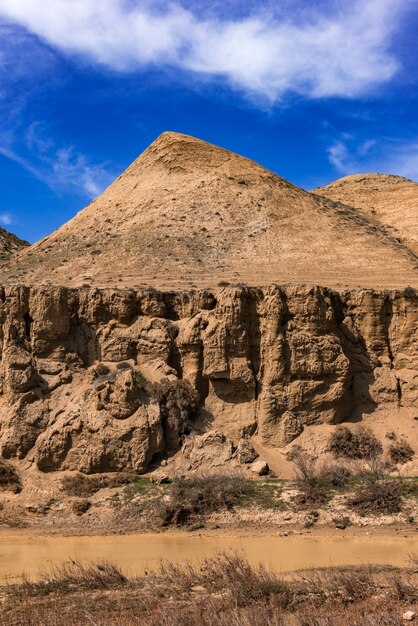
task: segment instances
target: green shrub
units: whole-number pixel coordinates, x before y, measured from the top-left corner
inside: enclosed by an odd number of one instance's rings
[[[134,378],[136,385],[142,389],[146,389],[148,384],[148,382],[141,372],[137,371],[134,374]]]

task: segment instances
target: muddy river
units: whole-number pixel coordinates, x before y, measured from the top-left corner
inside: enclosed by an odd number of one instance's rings
[[[275,571],[289,571],[304,568],[369,563],[378,564],[407,565],[409,556],[418,553],[418,537],[414,538],[371,536],[357,537],[324,537],[290,536],[240,537],[187,535],[179,534],[157,534],[113,536],[55,537],[0,536],[0,583],[16,581],[24,571],[33,580],[41,573],[50,571],[53,567],[71,559],[87,562],[110,561],[120,566],[126,574],[134,575],[142,573],[146,570],[157,568],[162,560],[187,561],[197,564],[205,558],[220,552],[232,551],[246,556],[252,564],[262,563]]]

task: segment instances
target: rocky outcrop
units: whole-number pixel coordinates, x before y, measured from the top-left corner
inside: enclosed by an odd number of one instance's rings
[[[414,290],[378,292],[371,290],[352,290],[339,293],[320,287],[271,287],[265,288],[239,288],[165,293],[147,289],[127,290],[10,287],[0,291],[0,444],[2,457],[33,460],[41,471],[76,469],[87,473],[124,470],[145,471],[152,461],[180,449],[194,470],[203,463],[251,463],[257,456],[250,443],[252,436],[270,448],[282,448],[298,438],[304,429],[316,424],[336,424],[356,413],[368,412],[385,403],[418,409],[418,350],[416,340],[418,317],[418,296]],[[192,411],[192,387],[197,393],[199,408],[196,414]]]

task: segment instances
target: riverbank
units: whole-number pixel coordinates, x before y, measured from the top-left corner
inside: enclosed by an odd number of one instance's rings
[[[309,477],[293,481],[265,478],[249,480],[239,475],[222,475],[169,481],[161,473],[152,477],[137,477],[118,475],[85,476],[72,473],[45,478],[37,475],[31,486],[18,493],[6,493],[0,506],[0,533],[48,536],[115,535],[142,533],[164,533],[170,529],[192,533],[247,533],[251,536],[278,535],[340,534],[346,532],[365,534],[414,535],[418,530],[418,483],[415,478],[402,479],[388,475],[368,472],[362,476],[342,475],[333,473],[329,476]]]
[[[26,580],[19,584],[3,588],[0,612],[1,622],[4,626],[33,626],[46,623],[50,626],[81,626],[94,624],[98,626],[253,626],[399,626],[404,623],[404,615],[414,616],[418,607],[417,576],[417,562],[412,560],[406,568],[368,565],[309,570],[280,574],[263,566],[255,567],[244,557],[231,552],[212,557],[197,565],[169,563],[162,564],[157,571],[147,571],[141,576],[129,576],[120,568],[109,563],[85,564],[74,561],[56,569],[53,575],[48,575],[36,582]]]

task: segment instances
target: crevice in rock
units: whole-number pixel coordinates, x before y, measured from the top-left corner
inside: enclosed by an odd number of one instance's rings
[[[396,390],[398,402],[398,404],[400,404],[402,400],[402,391],[400,379],[397,376],[396,381]]]
[[[172,342],[170,347],[170,351],[167,360],[167,364],[171,367],[176,371],[179,378],[183,378],[183,371],[180,350],[173,336]]]
[[[339,327],[346,317],[346,309],[347,305],[343,300],[340,294],[336,292],[330,292],[330,297],[331,305],[336,323],[338,327]]]
[[[201,340],[199,352],[198,372],[196,384],[197,390],[196,388],[199,398],[199,403],[202,408],[209,394],[209,379],[203,375],[204,363],[204,344]]]
[[[32,340],[31,339],[31,332],[33,321],[32,317],[30,315],[28,311],[24,316],[25,330],[25,336],[28,341]]]
[[[261,335],[260,318],[257,306],[257,293],[253,290],[249,290],[247,293],[247,305],[248,309],[247,328],[247,338],[248,351],[247,355],[254,382],[254,399],[257,400],[260,392],[260,386],[259,375],[261,364]]]
[[[384,333],[384,337],[388,353],[390,364],[390,369],[393,369],[394,365],[394,357],[391,344],[390,333],[390,327],[392,322],[393,314],[393,306],[391,301],[386,295],[383,305],[381,313],[382,321],[382,325]]]

